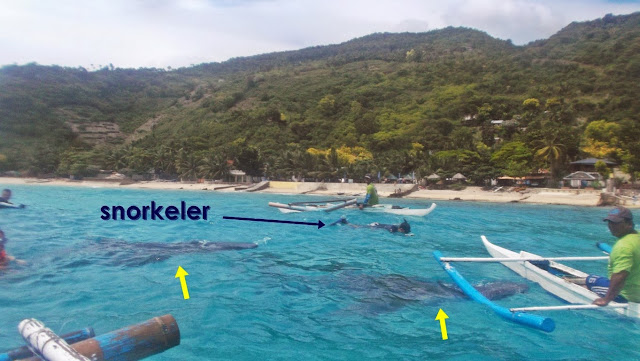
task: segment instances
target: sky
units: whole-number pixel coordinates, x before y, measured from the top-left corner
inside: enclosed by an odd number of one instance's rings
[[[122,68],[138,68],[142,67],[175,68],[210,62],[217,62],[236,57],[340,43],[376,32],[423,32],[451,26],[461,26],[479,29],[494,37],[511,40],[518,45],[549,37],[573,21],[584,21],[600,18],[609,13],[616,15],[640,11],[640,0],[405,0],[180,0],[0,0],[0,65],[35,63],[44,65],[81,66],[90,70],[109,65]]]

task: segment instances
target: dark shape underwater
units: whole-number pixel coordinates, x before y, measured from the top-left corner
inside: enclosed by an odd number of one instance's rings
[[[390,312],[414,303],[435,304],[447,299],[459,298],[464,299],[468,297],[455,285],[392,274],[388,275],[355,274],[349,273],[340,275],[333,284],[346,292],[357,295],[358,303],[350,307],[351,310],[368,315]],[[527,283],[503,282],[490,282],[473,286],[486,297],[491,300],[497,300],[528,291]]]
[[[129,242],[121,240],[107,239],[103,238],[88,244],[81,252],[74,251],[75,255],[73,260],[65,266],[68,268],[73,268],[79,266],[98,263],[113,266],[119,266],[134,267],[164,261],[175,255],[195,253],[207,253],[225,251],[233,251],[257,248],[258,244],[252,243],[227,242],[192,241],[167,243],[155,242]],[[77,258],[82,256],[82,260]]]

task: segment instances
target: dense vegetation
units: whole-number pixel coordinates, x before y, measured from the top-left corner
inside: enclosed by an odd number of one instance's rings
[[[293,174],[316,178],[360,177],[363,173],[406,174],[414,171],[422,177],[436,171],[447,177],[459,171],[478,184],[498,175],[520,176],[548,168],[556,179],[567,173],[568,162],[584,157],[611,158],[634,176],[640,175],[640,103],[634,97],[640,93],[640,13],[622,16],[610,16],[586,23],[573,23],[550,38],[519,47],[473,29],[449,28],[425,33],[373,34],[341,44],[255,56],[167,71],[156,69],[117,69],[110,65],[98,71],[35,65],[1,67],[0,73],[0,171],[16,170],[31,174],[92,175],[99,169],[114,169],[131,173],[153,171],[166,177],[222,178],[234,166],[254,176],[288,177]],[[81,135],[92,124],[117,124],[120,133],[95,142]],[[134,131],[149,128],[148,134]],[[500,126],[491,120],[505,120]]]

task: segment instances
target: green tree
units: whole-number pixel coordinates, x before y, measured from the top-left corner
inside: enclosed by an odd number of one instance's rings
[[[491,160],[495,167],[502,170],[506,176],[520,177],[529,174],[532,170],[532,153],[523,142],[518,141],[514,141],[503,144],[501,148],[492,155]]]
[[[257,148],[250,146],[245,146],[241,150],[237,156],[238,164],[238,168],[246,173],[247,175],[257,177],[261,176],[263,172],[263,162],[259,151]]]
[[[318,102],[318,107],[321,112],[322,113],[327,116],[333,115],[335,113],[336,109],[336,100],[334,96],[332,95],[328,95],[324,97]]]
[[[621,150],[619,147],[619,134],[622,132],[620,126],[616,123],[600,120],[589,123],[586,128],[584,134],[582,151],[594,157],[599,158],[615,157],[619,154]]]
[[[201,159],[193,152],[188,152],[183,149],[180,149],[177,156],[177,168],[178,174],[181,179],[192,180],[197,179],[200,174],[200,165]]]
[[[125,149],[121,148],[116,148],[109,152],[107,159],[107,163],[108,167],[116,171],[125,168],[127,165],[127,153],[128,153]]]
[[[600,160],[598,160],[595,164],[595,169],[605,180],[610,178],[611,171],[604,161]]]
[[[621,158],[622,162],[622,169],[630,175],[634,181],[638,178],[638,174],[640,171],[640,122],[629,119],[625,119],[620,122],[620,129],[625,130],[620,132],[620,147],[623,149]]]
[[[229,176],[230,172],[230,168],[226,157],[219,153],[211,154],[203,158],[201,162],[199,167],[199,171],[202,176],[206,178],[213,179],[225,179]]]
[[[157,174],[158,173],[164,174],[166,175],[175,174],[176,170],[175,160],[175,156],[173,150],[169,147],[162,145],[153,153],[152,158],[153,166]]]
[[[8,163],[7,157],[3,154],[0,154],[0,170],[4,170],[7,168],[5,168]]]
[[[550,169],[552,179],[557,180],[559,165],[565,158],[566,153],[565,152],[566,146],[558,142],[558,136],[557,132],[549,132],[542,140],[536,141],[535,158],[545,163]]]

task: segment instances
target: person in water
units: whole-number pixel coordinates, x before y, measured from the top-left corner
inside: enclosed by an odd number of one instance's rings
[[[4,203],[13,204],[13,203],[9,201],[11,197],[12,193],[10,189],[6,189],[2,190],[2,193],[0,197],[0,202]]]
[[[0,268],[6,266],[9,262],[14,261],[20,264],[26,264],[26,262],[22,260],[16,259],[15,257],[11,256],[6,253],[5,246],[8,240],[6,238],[4,233],[1,229],[0,232]]]
[[[640,236],[634,228],[633,217],[629,209],[619,206],[610,211],[608,215],[604,218],[612,235],[618,238],[611,251],[608,266],[608,278],[594,275],[589,275],[586,279],[586,287],[601,296],[592,303],[599,306],[605,306],[610,302],[640,302]]]
[[[411,232],[411,227],[409,223],[404,218],[402,223],[398,224],[381,224],[376,222],[366,225],[362,225],[352,224],[347,221],[346,217],[343,216],[337,221],[329,225],[344,224],[349,225],[354,228],[384,229],[392,233],[398,233],[407,234]]]
[[[376,205],[380,202],[379,201],[376,188],[372,182],[372,177],[368,174],[364,177],[366,184],[367,182],[366,196],[363,202],[358,205],[361,210],[365,207]]]
[[[1,194],[0,197],[0,203],[8,204],[10,205],[14,205],[14,203],[10,202],[10,201],[12,194],[11,190],[9,189],[4,189]],[[17,208],[24,208],[27,207],[23,204],[19,204]]]

